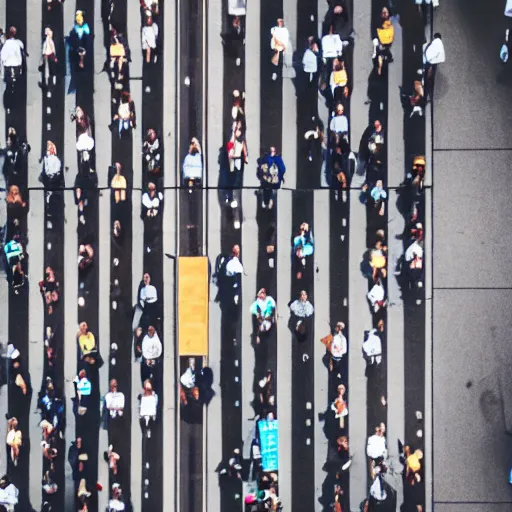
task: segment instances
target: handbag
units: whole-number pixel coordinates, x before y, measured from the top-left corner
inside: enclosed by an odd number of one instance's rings
[[[328,335],[320,339],[321,343],[325,345],[327,351],[331,352],[331,347],[333,339],[333,335],[332,334],[328,334]]]
[[[114,44],[110,45],[110,54],[111,58],[124,57],[125,57],[125,51],[123,45],[120,43],[116,43],[118,44]]]

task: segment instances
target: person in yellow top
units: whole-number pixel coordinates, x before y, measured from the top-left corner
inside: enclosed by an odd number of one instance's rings
[[[348,97],[349,93],[348,84],[348,76],[345,65],[344,61],[341,59],[335,59],[333,62],[333,70],[330,77],[330,85],[333,99],[335,103],[341,102]]]
[[[79,326],[79,331],[77,335],[78,342],[81,352],[83,358],[91,353],[96,351],[96,346],[95,337],[92,332],[89,331],[88,326],[86,322],[81,322]]]
[[[18,428],[18,422],[17,418],[13,417],[8,420],[8,431],[7,436],[6,443],[11,449],[11,459],[16,467],[18,460],[20,452],[20,448],[22,445],[22,432]]]
[[[116,204],[122,201],[124,202],[126,200],[126,196],[127,182],[125,178],[122,173],[122,166],[118,161],[114,165],[115,173],[112,178],[111,183],[111,187],[113,194],[114,200]]]
[[[420,471],[421,467],[421,462],[420,462],[423,458],[423,452],[418,449],[411,454],[406,457],[406,477],[407,479],[411,477],[416,473]]]
[[[382,7],[377,29],[373,40],[374,50],[372,58],[377,59],[378,69],[378,75],[382,75],[382,69],[384,61],[391,63],[393,60],[390,50],[394,39],[394,28],[391,19],[390,13],[388,7]]]

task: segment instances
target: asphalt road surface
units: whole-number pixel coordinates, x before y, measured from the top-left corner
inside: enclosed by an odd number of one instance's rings
[[[508,303],[511,283],[507,274],[502,272],[509,262],[503,230],[510,211],[505,185],[511,153],[509,130],[512,108],[510,97],[512,84],[510,68],[500,63],[499,54],[508,20],[503,16],[504,2],[494,1],[479,11],[467,8],[467,2],[443,2],[434,18],[434,31],[442,33],[447,59],[436,78],[432,131],[434,195],[433,308],[434,313],[433,392],[434,502],[436,511],[451,512],[474,510],[504,511],[510,508],[512,499],[508,476],[511,463],[512,443],[508,433],[510,429],[510,380],[507,375],[512,353],[507,343],[509,328]],[[487,34],[481,38],[473,38],[476,33]]]

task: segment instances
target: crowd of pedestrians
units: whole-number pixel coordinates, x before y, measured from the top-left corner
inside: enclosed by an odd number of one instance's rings
[[[324,98],[329,110],[329,121],[325,127],[318,119],[305,135],[312,157],[314,144],[321,146],[330,185],[345,201],[355,167],[366,175],[360,198],[367,206],[367,225],[372,226],[363,268],[368,281],[367,299],[373,320],[361,343],[369,378],[380,369],[385,352],[388,275],[387,224],[387,137],[384,119],[373,119],[355,152],[348,118],[353,83],[349,58],[355,38],[347,0],[329,0],[321,32],[298,42],[305,47],[299,73],[309,91]],[[44,373],[37,401],[40,414],[43,509],[49,511],[61,490],[56,477],[56,466],[65,462],[66,407],[72,407],[76,420],[76,438],[68,454],[75,484],[76,510],[86,511],[103,484],[94,481],[89,463],[91,446],[88,439],[97,435],[90,420],[103,392],[102,409],[105,423],[123,422],[126,399],[122,382],[111,378],[108,391],[99,389],[99,370],[104,363],[96,335],[82,317],[76,338],[79,357],[74,382],[75,396],[69,404],[55,373],[56,362],[62,355],[53,342],[55,311],[61,307],[59,275],[48,265],[39,284],[45,316]],[[134,358],[140,366],[141,385],[139,418],[144,437],[150,440],[154,423],[160,420],[163,348],[161,294],[146,271],[139,287],[133,322]],[[9,127],[4,155],[8,218],[2,240],[8,278],[14,294],[27,293],[26,215],[28,210],[26,168],[31,146]],[[349,349],[344,322],[334,318],[332,331],[321,340],[327,349],[331,401],[330,470],[334,477],[331,505],[336,512],[348,509],[344,491],[352,458],[348,433],[348,383],[342,368]],[[77,174],[73,188],[78,220],[78,271],[82,283],[96,263],[97,240],[91,223],[98,190],[94,120],[84,105],[77,105],[70,117],[76,128]],[[426,160],[422,153],[413,157],[401,188],[401,208],[406,220],[403,255],[395,271],[404,292],[415,298],[424,285],[424,224],[423,197]],[[129,89],[131,50],[116,18],[116,1],[111,1],[106,21],[108,36],[104,69],[111,84],[112,107],[110,128],[114,138],[130,138],[137,127],[137,109]],[[268,371],[259,378],[255,404],[257,422],[251,445],[252,474],[258,489],[244,497],[248,510],[281,510],[278,470],[266,468],[261,456],[262,430],[269,430],[277,416],[274,372]],[[299,290],[289,303],[289,327],[297,343],[306,341],[312,334],[315,309],[309,297],[315,241],[309,219],[303,218],[291,242],[292,288]],[[163,205],[162,139],[152,127],[145,134],[142,148],[144,168],[141,216],[144,223],[144,251],[149,254],[155,249],[154,241],[161,228]],[[223,150],[224,194],[225,204],[235,210],[242,199],[237,195],[248,159],[244,90],[234,89],[232,94],[232,111],[228,139]],[[19,404],[6,414],[10,467],[16,467],[24,449],[25,432],[17,416],[31,401],[32,383],[21,352],[11,343],[7,349],[10,404]],[[425,104],[432,96],[437,65],[445,60],[442,36],[438,34],[423,48],[423,64],[409,90],[404,87],[400,95],[410,117],[424,115]],[[371,484],[365,510],[374,510],[388,499],[389,487],[384,478],[389,469],[385,423],[379,423],[368,440],[366,452]],[[81,78],[92,70],[93,34],[85,12],[77,10],[66,42],[72,74],[71,93],[81,88]],[[260,209],[271,212],[277,203],[277,191],[285,181],[287,167],[276,146],[270,146],[257,160]],[[64,186],[63,149],[48,139],[41,161],[40,181],[45,191],[47,227],[59,208],[58,194]],[[180,402],[187,415],[211,399],[212,372],[191,357],[180,378]],[[6,109],[15,108],[9,100],[24,77],[26,53],[14,26],[7,30],[0,55],[7,94]],[[387,80],[393,61],[394,28],[391,8],[382,7],[372,35],[374,69],[378,80]],[[269,29],[269,49],[273,80],[294,75],[292,37],[281,17]],[[141,0],[141,50],[146,66],[155,65],[161,56],[159,36],[160,14],[158,0]],[[264,287],[258,290],[251,308],[255,345],[265,345],[276,327],[277,303]],[[108,172],[113,216],[112,237],[122,244],[124,209],[131,187],[121,163],[115,161]],[[221,299],[238,305],[243,270],[239,246],[234,244],[231,254],[218,262],[217,275]],[[229,29],[223,36],[227,53],[239,67],[244,61],[246,1],[228,0]],[[405,498],[421,512],[422,452],[410,442],[401,448]],[[40,86],[46,95],[61,79],[54,30],[48,25],[41,45]],[[124,464],[113,443],[103,455],[109,468],[109,511],[127,509],[119,479]],[[182,185],[191,189],[203,183],[203,154],[200,141],[193,137],[182,165]],[[242,455],[237,447],[219,471],[221,478],[244,479]],[[0,479],[0,505],[11,511],[18,502],[18,493],[8,474]],[[118,351],[126,349],[113,342],[109,346],[109,364],[114,365]],[[48,2],[48,9],[62,9],[61,2]],[[270,261],[276,245],[270,240],[267,246]],[[85,289],[78,304],[84,306]]]
[[[386,119],[374,117],[364,134],[356,151],[350,137],[349,113],[352,88],[350,55],[355,36],[351,21],[350,4],[342,0],[329,0],[321,34],[313,34],[304,42],[305,46],[300,77],[313,92],[313,99],[318,94],[324,97],[330,113],[327,127],[313,118],[313,127],[304,134],[310,148],[308,159],[312,160],[314,144],[321,146],[329,184],[344,201],[355,169],[365,176],[360,199],[367,205],[368,247],[362,267],[368,282],[367,297],[373,323],[364,334],[362,352],[367,365],[366,376],[376,382],[385,358],[388,275],[387,220],[387,136],[385,132]],[[352,458],[349,448],[348,427],[347,379],[342,370],[348,347],[344,323],[336,319],[331,333],[322,339],[327,351],[332,401],[330,411],[334,428],[329,429],[330,454],[328,468],[335,479],[330,504],[337,512],[349,508],[344,491]],[[423,184],[426,170],[425,155],[420,153],[413,156],[400,189],[401,210],[406,220],[403,255],[394,272],[405,296],[419,300],[424,280],[423,248],[424,238]],[[410,90],[402,89],[402,100],[408,117],[423,116],[426,102],[432,98],[436,68],[445,58],[441,34],[436,34],[422,49],[423,61]],[[385,423],[379,423],[368,439],[367,454],[371,484],[368,497],[361,505],[366,510],[375,510],[393,500],[393,492],[385,477],[389,469]],[[282,506],[278,496],[278,471],[266,472],[259,455],[262,441],[257,421],[250,450],[252,469],[256,474],[257,490],[244,498],[248,510],[277,510]],[[391,8],[385,5],[379,12],[372,34],[374,75],[377,81],[387,81],[393,61],[392,47],[395,33]],[[274,146],[257,160],[257,176],[260,181],[260,208],[272,209],[276,202],[276,191],[284,181],[286,169],[283,159]],[[421,511],[423,506],[422,487],[422,451],[413,447],[414,439],[407,446],[399,445],[403,468],[405,506]],[[273,68],[271,80],[292,76],[292,39],[283,19],[279,18],[269,34],[270,57]],[[307,219],[303,219],[291,247],[293,267],[292,290],[308,282],[307,275],[315,248],[313,235]],[[266,343],[275,326],[277,316],[275,299],[261,287],[251,308],[256,345]],[[314,308],[305,288],[290,303],[290,328],[298,342],[305,341],[312,330]],[[217,269],[220,291],[238,299],[243,268],[239,260],[240,249],[236,246]],[[269,371],[259,382],[261,393],[256,393],[256,420],[272,420],[276,418],[276,402],[273,390],[274,375]],[[237,126],[242,127],[243,103],[239,91],[234,91],[233,120],[233,137],[227,148],[245,163],[247,152],[242,129],[237,135]],[[232,30],[224,40],[232,45],[231,55],[239,66],[244,32],[241,12],[230,12]],[[243,461],[237,448],[221,471],[222,475],[237,479],[244,478]],[[369,93],[369,103],[388,100]],[[386,408],[386,397],[382,394],[377,400]],[[418,0],[422,14],[429,13]]]
[[[96,500],[95,494],[107,483],[95,481],[96,468],[89,466],[97,442],[99,425],[96,419],[102,410],[105,428],[124,419],[125,396],[122,383],[111,378],[108,390],[99,390],[99,370],[104,363],[96,334],[88,327],[88,318],[81,318],[76,338],[78,359],[76,376],[73,381],[76,396],[67,398],[55,368],[63,353],[53,342],[56,329],[55,311],[61,307],[59,275],[48,265],[39,284],[45,321],[43,380],[36,404],[40,412],[43,510],[57,510],[64,491],[57,482],[57,466],[66,464],[65,437],[77,436],[67,455],[75,484],[75,510],[86,511]],[[70,116],[76,129],[77,173],[73,186],[78,222],[78,247],[77,262],[80,285],[79,311],[84,311],[88,275],[95,266],[98,241],[94,226],[97,205],[98,181],[96,166],[94,121],[85,104],[92,105],[92,88],[87,78],[93,72],[93,31],[86,11],[77,10],[73,20],[63,20],[73,25],[65,40],[55,40],[52,26],[44,27],[40,64],[41,80],[38,85],[49,99],[57,84],[64,79],[58,56],[58,48],[65,43],[70,62],[71,84],[68,93],[77,93],[77,104]],[[2,245],[7,275],[14,294],[27,293],[26,215],[28,210],[26,169],[30,146],[17,135],[15,128],[8,128],[3,170],[8,189],[7,200],[8,222],[2,230]],[[145,436],[150,439],[152,425],[159,416],[158,394],[154,391],[161,386],[162,344],[159,337],[162,328],[159,292],[151,283],[151,276],[146,272],[140,286],[133,322],[135,359],[140,365],[141,380],[140,407],[140,424]],[[105,69],[110,82],[112,101],[111,129],[114,137],[129,138],[137,125],[135,104],[130,95],[129,78],[130,50],[119,19],[115,1],[110,1],[104,20],[107,30]],[[23,354],[11,343],[7,348],[9,403],[14,405],[7,413],[7,443],[10,455],[9,468],[16,467],[24,452],[27,426],[21,424],[17,417],[23,409],[30,406],[32,387]],[[162,212],[163,188],[161,164],[162,144],[156,129],[149,129],[143,142],[144,186],[141,209],[145,227],[145,251],[151,252]],[[64,187],[63,148],[48,140],[41,161],[40,181],[45,191],[45,227],[52,230],[53,216],[60,216],[58,197]],[[27,54],[23,42],[18,39],[16,27],[11,26],[1,41],[1,63],[7,90],[13,96],[27,78],[25,71]],[[141,0],[141,51],[147,66],[155,64],[161,53],[158,36],[159,5],[157,0]],[[116,161],[109,171],[113,216],[112,237],[122,244],[124,208],[132,183],[128,183],[121,164]],[[121,511],[131,507],[124,500],[119,478],[123,464],[114,442],[103,455],[109,468],[108,511]],[[8,473],[0,480],[0,505],[6,510],[13,510],[19,499],[18,489],[12,484]],[[66,432],[66,410],[71,407],[76,419],[76,432]],[[128,350],[113,341],[109,348],[109,364],[114,367],[119,350]],[[48,2],[48,11],[63,16],[62,1]],[[15,103],[6,101],[6,109],[14,109]],[[78,105],[79,97],[84,101],[85,105]]]

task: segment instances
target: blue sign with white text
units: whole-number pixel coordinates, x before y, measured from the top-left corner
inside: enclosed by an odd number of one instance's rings
[[[260,448],[262,460],[262,467],[264,472],[274,471],[278,471],[278,420],[262,420],[258,422],[258,427],[260,438]]]

